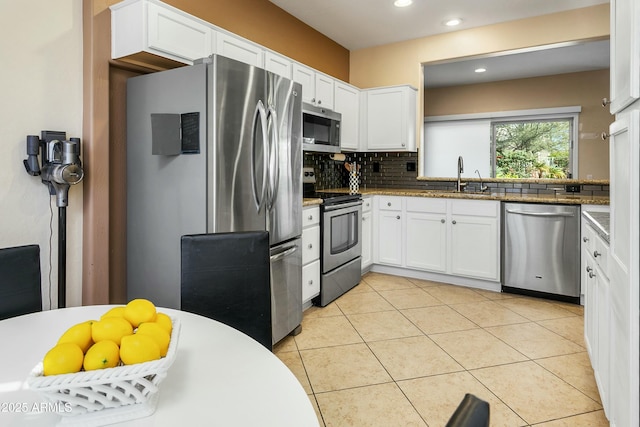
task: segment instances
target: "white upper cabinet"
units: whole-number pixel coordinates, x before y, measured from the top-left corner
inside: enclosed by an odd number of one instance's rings
[[[274,73],[286,78],[291,79],[292,77],[292,61],[284,56],[278,54],[271,51],[265,51],[265,68],[266,70]]]
[[[303,65],[298,63],[293,63],[293,80],[301,84],[303,92],[303,102],[330,109],[334,109],[334,79]]]
[[[264,58],[264,51],[260,46],[246,40],[220,31],[216,36],[216,51],[215,53],[232,59],[258,67],[263,68],[265,63]]]
[[[336,81],[335,83],[334,110],[341,114],[341,150],[359,151],[359,147],[360,137],[360,90],[352,86]]]
[[[640,97],[640,3],[636,0],[611,0],[611,21],[610,38],[611,42],[610,57],[611,61],[610,68],[610,95],[611,99],[610,112],[614,114],[622,110]]]
[[[141,52],[148,52],[177,61],[190,64],[197,59],[209,56],[213,53],[215,32],[212,28],[202,21],[168,5],[140,0],[127,1],[111,6],[112,44],[112,59],[120,58]]]
[[[366,142],[366,150],[371,151],[416,151],[416,112],[417,90],[409,86],[396,86],[371,89],[364,91],[365,112],[364,116],[363,137]]]

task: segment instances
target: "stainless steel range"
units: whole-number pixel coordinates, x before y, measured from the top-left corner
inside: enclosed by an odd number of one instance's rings
[[[361,278],[362,228],[362,194],[335,193],[322,191],[314,191],[315,184],[311,183],[309,177],[312,173],[305,168],[304,196],[324,199],[320,207],[321,213],[321,276],[320,295],[313,300],[315,305],[325,306],[358,284]]]

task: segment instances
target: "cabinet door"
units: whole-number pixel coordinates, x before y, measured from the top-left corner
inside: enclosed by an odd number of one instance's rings
[[[330,77],[316,72],[315,77],[315,101],[316,105],[330,109],[334,109],[334,80]]]
[[[197,59],[205,57],[213,53],[212,39],[213,35],[213,30],[203,24],[153,3],[147,3],[147,9],[147,39],[149,48],[167,54],[172,58],[182,58],[191,62]]]
[[[265,68],[266,70],[274,73],[289,79],[291,79],[292,75],[292,62],[285,57],[270,51],[265,51]]]
[[[335,83],[335,92],[334,107],[335,111],[341,113],[341,150],[359,151],[359,138],[360,116],[359,102],[360,96],[360,91],[356,88],[337,82]]]
[[[372,263],[372,215],[371,210],[367,212],[363,212],[362,217],[362,269],[368,268]]]
[[[616,116],[616,121],[610,126],[610,210],[611,230],[609,266],[611,317],[611,350],[616,362],[611,364],[611,384],[616,384],[611,389],[610,404],[610,419],[615,426],[638,425],[639,379],[639,320],[638,293],[639,273],[638,269],[639,247],[639,174],[640,107],[633,106]]]
[[[297,63],[293,63],[293,80],[301,84],[302,86],[302,101],[308,103],[315,103],[315,91],[316,93],[315,85],[316,83],[314,70]]]
[[[633,0],[610,0],[611,10],[610,23],[610,38],[611,42],[610,57],[610,93],[611,101],[610,110],[612,114],[617,113],[640,97],[640,2]]]
[[[216,37],[216,53],[257,67],[264,68],[264,52],[261,47],[246,40],[225,33],[219,32]]]
[[[367,149],[371,151],[387,150],[402,151],[408,151],[415,150],[415,91],[408,87],[394,87],[390,88],[375,89],[367,91],[366,123]]]
[[[378,252],[378,262],[391,265],[402,266],[402,211],[388,211],[380,210],[378,213],[378,240],[377,244]]]
[[[446,259],[447,255],[446,232],[446,214],[434,214],[407,212],[406,217],[406,266],[437,272],[446,272]]]
[[[609,283],[607,279],[600,268],[596,265],[592,274],[594,287],[596,291],[595,320],[594,329],[595,343],[597,355],[595,361],[594,374],[605,413],[610,416],[610,410],[609,406],[610,398],[609,394],[610,368],[609,362],[611,330],[609,292]]]
[[[499,280],[498,262],[499,250],[498,218],[487,218],[467,216],[452,216],[451,223],[451,274],[467,276],[492,280]]]

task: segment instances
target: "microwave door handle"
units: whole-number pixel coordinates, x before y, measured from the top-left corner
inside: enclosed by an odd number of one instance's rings
[[[271,208],[275,203],[278,194],[279,178],[280,173],[279,162],[279,150],[280,136],[278,126],[278,116],[276,111],[273,106],[269,106],[269,117],[271,121],[271,144],[272,144],[270,153],[271,163],[269,168],[271,176],[271,195],[269,203]]]
[[[259,100],[256,105],[254,112],[251,135],[251,145],[252,149],[251,154],[251,171],[250,169],[255,207],[257,212],[259,212],[263,205],[265,196],[267,173],[267,156],[265,152],[267,137],[266,131],[267,125],[267,115],[263,104],[261,100]],[[256,124],[258,120],[260,120],[262,131],[263,161],[263,165],[262,188],[258,191],[256,178],[255,150],[256,152]]]

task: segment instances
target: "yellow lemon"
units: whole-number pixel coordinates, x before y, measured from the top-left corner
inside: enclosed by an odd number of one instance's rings
[[[144,322],[151,322],[155,320],[156,316],[156,307],[151,301],[144,299],[133,299],[125,307],[124,316],[131,324],[135,328]]]
[[[160,359],[160,349],[155,340],[151,336],[142,334],[136,334],[123,337],[120,349],[120,358],[124,364],[128,365]]]
[[[100,319],[103,319],[107,317],[124,317],[124,312],[125,306],[119,306],[111,309],[102,315]]]
[[[91,324],[93,341],[97,343],[104,340],[114,341],[118,345],[120,345],[122,337],[133,334],[133,327],[127,320],[121,317],[107,317]]]
[[[65,342],[67,343],[58,344],[48,351],[43,360],[44,376],[79,372],[82,367],[84,355],[81,348],[76,343]]]
[[[117,366],[119,360],[119,347],[114,341],[108,340],[103,340],[92,345],[86,353],[84,357],[83,367],[87,371],[108,368]]]
[[[67,343],[74,343],[78,345],[84,353],[89,349],[93,343],[92,334],[92,324],[94,320],[87,321],[77,324],[71,327],[64,332],[58,341],[58,344]]]
[[[171,318],[167,315],[163,313],[158,312],[156,318],[155,323],[159,324],[169,335],[171,335],[172,329],[172,322]]]
[[[155,340],[159,347],[160,351],[160,356],[162,357],[166,356],[170,340],[170,336],[162,326],[155,322],[147,322],[143,323],[137,328],[136,335],[140,334],[147,335],[151,337]]]

